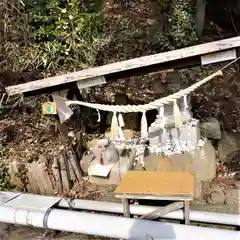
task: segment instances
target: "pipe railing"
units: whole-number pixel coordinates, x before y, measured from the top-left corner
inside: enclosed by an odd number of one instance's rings
[[[40,210],[24,209],[18,209],[1,205],[0,208],[0,222],[30,226],[77,233],[121,239],[140,240],[152,239],[153,240],[201,240],[205,239],[218,240],[224,240],[228,239],[235,240],[239,240],[240,232],[236,231],[218,229],[192,226],[183,225],[171,223],[165,223],[161,222],[136,219],[97,214],[66,210],[52,209],[46,212]]]
[[[68,208],[83,210],[102,212],[109,213],[116,213],[123,214],[123,207],[121,203],[105,202],[102,201],[86,200],[77,199],[70,201],[66,199],[62,199],[57,205],[58,207],[67,209]],[[236,226],[240,226],[240,219],[239,215],[231,214],[218,213],[202,211],[196,211],[190,210],[190,221],[205,223],[219,224],[223,225]],[[158,207],[151,206],[139,205],[130,204],[130,214],[135,215],[145,215],[156,210]],[[182,210],[178,210],[164,215],[163,217],[167,219],[184,220],[184,215]]]
[[[82,210],[99,212],[106,213],[123,214],[123,207],[121,203],[107,202],[103,201],[85,200],[78,199],[70,200],[72,199],[62,198],[54,207],[65,209]],[[219,224],[224,225],[235,226],[240,227],[240,216],[236,214],[230,214],[211,212],[190,210],[190,221],[198,222],[202,223]],[[134,215],[138,215],[140,216],[148,214],[154,211],[159,207],[153,206],[138,205],[130,204],[130,214]],[[178,210],[164,215],[163,218],[165,219],[184,220],[184,215],[182,210]],[[13,193],[9,192],[1,192],[0,190],[0,195],[3,194],[7,195]],[[28,193],[23,195],[29,195]],[[39,195],[39,197],[44,197],[42,196]],[[18,193],[22,195],[24,194]]]

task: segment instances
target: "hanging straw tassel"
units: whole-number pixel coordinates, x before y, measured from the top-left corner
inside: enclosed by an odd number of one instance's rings
[[[184,105],[185,109],[188,109],[189,108],[187,99],[187,95],[184,95],[183,99],[184,97]]]
[[[141,126],[141,138],[148,138],[148,127],[146,115],[146,112],[144,112],[142,113]]]
[[[161,129],[164,129],[165,125],[165,120],[164,113],[165,109],[164,111],[164,106],[163,105],[160,107],[159,116],[161,120],[160,125]]]
[[[122,128],[119,126],[118,131],[118,135],[121,140],[126,140],[126,139],[123,132]]]
[[[121,113],[119,113],[118,118],[118,120],[120,127],[124,127],[125,125],[123,117]]]
[[[119,125],[118,132],[118,136],[119,136],[121,140],[126,140],[123,132],[122,127],[126,126],[125,125],[122,114],[120,112],[118,115],[118,121]]]
[[[118,135],[118,130],[119,126],[117,117],[117,113],[115,111],[113,114],[111,125],[111,133],[112,137],[117,137]]]
[[[97,108],[96,110],[98,115],[98,119],[97,122],[100,122],[101,120],[101,115],[99,110]]]
[[[175,126],[177,128],[181,128],[183,125],[181,114],[179,107],[177,103],[177,100],[176,99],[174,100],[173,111]]]

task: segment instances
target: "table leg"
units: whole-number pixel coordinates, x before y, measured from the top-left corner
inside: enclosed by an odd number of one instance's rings
[[[190,220],[189,216],[190,212],[190,206],[189,201],[184,201],[184,221],[186,225],[190,225]]]
[[[124,217],[126,217],[130,218],[130,214],[129,201],[128,199],[124,198],[123,200],[122,198],[123,207],[123,211]]]

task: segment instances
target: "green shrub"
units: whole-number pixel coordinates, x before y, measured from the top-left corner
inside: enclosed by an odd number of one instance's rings
[[[27,0],[23,0],[24,4],[21,9],[21,16],[25,16],[28,24],[24,28],[29,30],[27,35],[28,39],[24,41],[13,41],[7,38],[3,48],[7,50],[9,60],[7,66],[13,69],[21,71],[25,69],[29,70],[38,68],[39,69],[53,71],[67,71],[81,69],[95,65],[97,56],[100,50],[104,48],[109,41],[105,35],[103,29],[103,19],[100,13],[95,11],[98,6],[99,9],[101,1],[57,0],[37,0],[33,1]],[[12,25],[17,24],[13,21],[17,18],[13,17],[10,19]],[[10,15],[14,16],[13,12],[9,12]],[[16,32],[21,31],[17,28]]]
[[[172,50],[189,46],[196,44],[198,38],[196,33],[195,22],[195,17],[194,19],[195,13],[195,1],[191,0],[177,0],[171,1],[167,0],[163,1],[155,0],[153,1],[157,1],[158,5],[163,13],[167,15],[167,26],[164,31],[160,32],[156,32],[153,37],[153,46],[160,51],[165,51]]]
[[[95,65],[97,54],[108,42],[103,32],[103,20],[101,14],[94,12],[94,4],[89,4],[86,6],[85,1],[71,0],[64,1],[58,0],[52,0],[36,2],[25,6],[29,16],[29,22],[32,27],[32,32],[34,32],[34,40],[35,44],[31,47],[38,53],[38,64],[45,69],[56,70],[54,69],[72,70],[81,69]]]

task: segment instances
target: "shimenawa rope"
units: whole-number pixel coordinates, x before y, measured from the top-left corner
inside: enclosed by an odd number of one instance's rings
[[[116,136],[118,131],[116,130],[120,127],[118,122],[117,113],[143,112],[141,123],[141,137],[146,138],[148,137],[148,133],[146,115],[146,111],[157,109],[167,104],[173,103],[173,110],[175,125],[178,128],[182,127],[182,123],[180,110],[177,104],[177,100],[189,94],[197,89],[197,88],[211,80],[214,77],[223,75],[223,70],[234,63],[240,59],[240,56],[234,60],[219,70],[207,77],[185,89],[179,91],[173,94],[163,98],[154,101],[147,104],[139,105],[105,105],[101,104],[89,103],[81,101],[67,101],[66,103],[67,105],[76,104],[96,109],[97,110],[108,111],[113,112],[113,115],[111,127],[112,136]],[[185,106],[187,101],[184,100]]]

